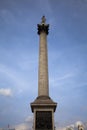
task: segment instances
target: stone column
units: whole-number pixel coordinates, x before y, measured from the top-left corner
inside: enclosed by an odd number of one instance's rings
[[[46,24],[45,22],[46,20],[44,16],[42,18],[42,22],[36,26],[38,26],[39,43],[39,65],[38,82],[38,95],[34,102],[31,103],[31,109],[34,114],[34,123],[33,130],[54,130],[54,113],[56,109],[57,103],[52,100],[49,95],[49,88],[48,71],[48,58],[47,51],[48,53],[47,48],[47,36],[49,28],[49,24]]]
[[[41,24],[38,24],[38,28],[39,40],[39,66],[38,81],[38,96],[49,96],[49,88],[48,73],[48,61],[47,46],[47,39],[48,29],[49,25],[47,24],[45,24],[45,18],[43,15]]]

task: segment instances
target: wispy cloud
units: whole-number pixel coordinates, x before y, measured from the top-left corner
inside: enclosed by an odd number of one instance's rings
[[[7,96],[12,96],[12,90],[8,88],[9,89],[0,88],[0,95]]]
[[[26,79],[26,75],[25,78],[23,74],[21,71],[14,70],[14,67],[13,69],[5,65],[1,64],[0,65],[0,73],[1,71],[0,78],[2,73],[6,79],[7,80],[9,80],[7,81],[11,84],[10,85],[14,86],[14,89],[17,90],[18,93],[23,91],[24,90],[28,88],[29,89],[30,89],[32,88],[28,86],[31,86],[32,82],[30,82]]]
[[[50,83],[52,85],[52,84],[55,84],[55,87],[57,84],[61,83],[61,82],[64,83],[64,81],[68,80],[73,77],[74,75],[73,73],[67,73],[63,75],[58,77],[57,75],[56,78],[53,77],[53,78],[52,77],[50,78]],[[63,81],[63,82],[62,81]]]
[[[20,87],[20,84],[22,86],[23,85],[19,79],[21,79],[17,77],[19,77],[18,74],[19,73],[15,73],[17,72],[12,69],[6,66],[7,65],[0,64],[0,72],[3,73],[6,78],[8,78],[9,81],[11,78],[11,82],[14,82],[15,83],[15,87],[16,85]],[[23,81],[23,80],[22,79],[22,81]]]
[[[68,73],[58,78],[57,80],[64,80],[69,78],[73,76],[71,73]]]
[[[24,120],[27,122],[33,122],[33,116],[29,116]]]

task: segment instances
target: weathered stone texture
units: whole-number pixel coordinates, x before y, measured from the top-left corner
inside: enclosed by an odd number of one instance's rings
[[[48,73],[48,62],[47,47],[47,36],[45,32],[42,32],[40,35],[39,51],[39,70],[38,83],[39,81],[38,86],[39,84],[38,89],[38,96],[45,95],[45,96],[49,96],[49,88]]]

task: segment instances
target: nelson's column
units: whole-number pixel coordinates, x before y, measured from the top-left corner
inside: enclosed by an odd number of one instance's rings
[[[49,28],[49,24],[44,23],[46,22],[45,16],[43,16],[42,19],[41,23],[37,25],[38,29],[39,41],[39,65],[38,82],[38,96],[35,100],[35,101],[30,104],[31,105],[31,109],[34,114],[33,129],[34,130],[54,130],[54,113],[56,109],[57,103],[56,103],[50,98],[49,93],[49,86],[48,69],[48,63],[47,46],[47,37]]]

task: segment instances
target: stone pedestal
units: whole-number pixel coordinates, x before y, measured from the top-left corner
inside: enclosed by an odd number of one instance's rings
[[[34,119],[33,130],[54,130],[54,113],[56,109],[57,103],[53,102],[51,98],[46,96],[40,96],[38,97],[37,97],[35,101],[32,103],[31,102],[31,107],[32,111],[34,114]]]

